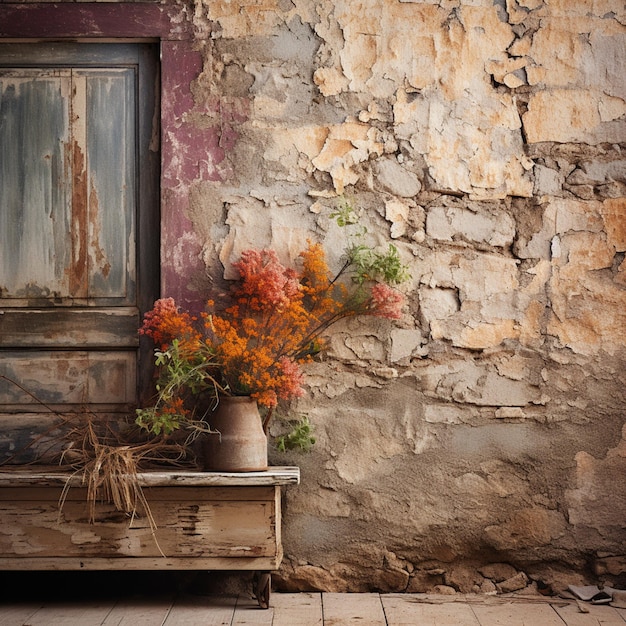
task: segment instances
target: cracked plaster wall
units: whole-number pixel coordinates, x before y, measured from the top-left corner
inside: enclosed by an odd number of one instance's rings
[[[327,217],[339,194],[347,194],[364,213],[364,219],[377,242],[394,241],[411,270],[406,315],[399,325],[355,319],[334,331],[329,357],[308,367],[308,395],[291,408],[309,416],[316,429],[317,445],[309,455],[271,453],[274,463],[301,465],[303,484],[286,490],[284,518],[285,559],[278,581],[286,589],[426,591],[442,581],[464,591],[484,588],[484,581],[463,569],[463,564],[505,561],[546,577],[570,569],[584,575],[593,559],[624,556],[626,499],[624,438],[626,289],[626,7],[617,0],[200,0],[181,5],[181,18],[193,23],[195,65],[179,79],[183,92],[165,90],[163,105],[178,107],[163,135],[172,159],[164,180],[164,218],[179,225],[164,231],[164,292],[191,302],[205,285],[231,276],[229,264],[245,247],[275,246],[285,260],[293,259],[309,237],[325,240],[332,262],[337,262],[342,241]]]

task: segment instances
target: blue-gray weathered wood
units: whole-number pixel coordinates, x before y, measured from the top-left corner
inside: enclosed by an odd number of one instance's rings
[[[154,47],[149,45],[44,43],[33,45],[0,43],[0,373],[16,380],[42,401],[75,407],[78,400],[104,410],[127,410],[137,403],[137,374],[146,390],[150,382],[151,349],[145,346],[146,362],[140,371],[137,366],[138,342],[137,330],[142,314],[158,296],[158,210],[153,209],[158,201],[158,152],[154,152],[156,92]],[[0,411],[33,410],[29,396],[5,380],[0,380]],[[140,299],[137,287],[139,259],[143,285]],[[146,245],[137,243],[138,219]]]
[[[70,100],[71,78],[70,71],[0,70],[0,291],[3,306],[10,305],[9,299],[47,298],[68,295],[68,267],[70,260],[69,236],[71,225],[70,187],[66,181],[68,174],[67,151],[70,135]]]

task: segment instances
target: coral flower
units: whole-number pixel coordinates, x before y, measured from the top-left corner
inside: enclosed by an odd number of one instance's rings
[[[402,316],[402,309],[405,302],[405,298],[403,294],[384,283],[377,283],[371,289],[372,306],[371,311],[372,315],[389,319],[400,319]]]
[[[201,335],[193,326],[194,319],[187,312],[180,312],[173,298],[165,298],[156,301],[152,310],[145,314],[143,324],[139,330],[139,334],[144,334],[150,337],[161,350],[166,349],[174,339],[186,343],[189,350],[197,349]]]

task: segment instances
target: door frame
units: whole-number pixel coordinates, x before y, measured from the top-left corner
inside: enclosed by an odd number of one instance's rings
[[[181,306],[188,307],[198,300],[197,288],[190,276],[204,276],[205,268],[202,258],[202,243],[198,241],[188,216],[189,202],[188,186],[203,180],[219,181],[219,173],[199,171],[192,165],[193,156],[182,158],[188,152],[193,155],[201,142],[217,162],[224,158],[219,135],[246,117],[244,103],[224,101],[219,93],[214,98],[233,118],[221,119],[214,126],[199,133],[193,120],[186,120],[182,114],[196,106],[193,84],[204,69],[206,48],[201,42],[210,42],[213,27],[209,19],[200,20],[184,6],[171,0],[163,4],[156,0],[107,2],[41,1],[29,2],[0,0],[0,42],[72,41],[77,42],[133,42],[154,43],[159,49],[157,93],[161,96],[152,126],[155,152],[151,154],[151,167],[160,171],[158,210],[153,219],[160,220],[160,240],[151,242],[160,250],[160,257],[148,273],[156,279],[160,271],[160,285],[155,287],[155,297],[172,296]],[[152,373],[145,370],[152,360],[145,357],[138,376],[140,381],[152,381]],[[144,238],[155,224],[140,223],[137,236]],[[149,343],[143,337],[140,341],[142,355],[152,355]],[[143,310],[151,308],[153,302],[139,302]],[[146,268],[141,268],[142,276],[146,276]]]

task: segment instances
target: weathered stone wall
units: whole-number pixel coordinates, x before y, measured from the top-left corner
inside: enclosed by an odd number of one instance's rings
[[[286,259],[295,257],[309,237],[324,239],[335,262],[342,242],[327,216],[341,194],[362,210],[370,232],[379,242],[394,241],[411,270],[406,316],[400,324],[355,320],[335,330],[327,359],[308,368],[309,395],[291,407],[293,414],[307,414],[316,429],[317,443],[310,455],[272,453],[274,463],[301,465],[303,484],[286,492],[284,523],[285,561],[279,579],[285,588],[426,590],[443,583],[465,591],[493,588],[477,567],[500,561],[549,579],[555,571],[573,570],[576,582],[593,567],[619,575],[626,537],[625,345],[626,311],[626,8],[616,0],[198,0],[187,12],[196,29],[203,69],[191,82],[189,108],[178,113],[191,135],[217,129],[217,138],[185,188],[188,224],[183,246],[163,235],[168,252],[165,291],[192,300],[203,281],[189,275],[180,259],[196,250],[212,281],[229,275],[228,264],[245,247],[275,246]]]
[[[580,582],[594,575],[626,584],[626,435],[625,418],[626,296],[626,7],[618,0],[165,0],[159,3],[61,2],[52,14],[46,2],[3,3],[13,22],[23,13],[23,38],[156,38],[161,41],[162,291],[185,305],[200,303],[206,288],[231,277],[230,263],[246,247],[274,246],[286,261],[296,257],[308,238],[323,240],[336,267],[345,240],[328,215],[342,196],[359,208],[373,242],[396,244],[413,277],[405,287],[409,303],[402,323],[358,319],[335,329],[326,359],[308,367],[308,395],[290,407],[291,415],[307,415],[316,428],[317,444],[309,454],[271,452],[274,463],[300,465],[303,484],[286,489],[284,520],[285,560],[277,582],[285,589],[426,591],[442,584],[463,591],[489,591],[505,578],[509,589],[527,581],[520,570],[548,581]],[[16,36],[2,23],[0,36]]]
[[[626,72],[626,8],[621,0],[165,0],[158,2],[60,2],[1,3],[13,22],[30,8],[20,36],[34,38],[156,38],[161,41],[162,291],[187,305],[201,302],[205,288],[231,276],[230,264],[245,247],[275,246],[285,260],[295,258],[308,238],[323,240],[335,266],[345,240],[327,216],[342,195],[362,211],[373,242],[394,242],[411,271],[406,314],[401,323],[356,319],[334,330],[329,355],[308,368],[309,395],[291,406],[291,415],[307,415],[316,428],[317,444],[310,454],[271,452],[274,463],[300,465],[303,484],[286,489],[284,520],[285,561],[277,581],[286,589],[368,590],[427,590],[442,584],[465,591],[494,589],[494,581],[513,579],[508,588],[525,580],[518,570],[547,579],[576,582],[595,574],[617,582],[626,568],[626,371]],[[3,22],[0,36],[16,36]]]

